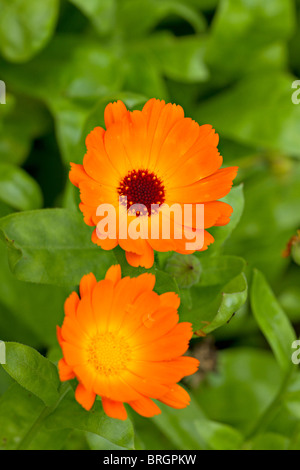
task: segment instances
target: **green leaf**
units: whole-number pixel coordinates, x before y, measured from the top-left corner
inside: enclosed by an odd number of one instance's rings
[[[112,29],[114,25],[115,21],[116,4],[116,0],[70,0],[73,4],[79,8],[90,20],[96,29],[101,35],[109,33]]]
[[[42,205],[42,194],[39,186],[33,178],[27,174],[24,170],[17,167],[6,163],[0,163],[0,200],[6,203],[13,208],[21,210],[27,210],[40,208]]]
[[[69,429],[74,428],[93,433],[98,435],[110,442],[118,446],[129,449],[133,449],[133,428],[129,418],[125,421],[116,420],[108,417],[103,411],[101,403],[97,400],[92,410],[88,412],[81,407],[75,400],[73,391],[70,391],[51,415],[46,419],[46,427],[51,430],[56,429],[68,428]]]
[[[48,210],[31,211],[10,215],[0,220],[0,230],[9,247],[8,253],[10,266],[12,271],[18,279],[37,283],[72,286],[77,285],[84,274],[93,272],[99,280],[104,277],[106,271],[112,262],[113,256],[111,252],[106,252],[91,242],[91,228],[86,226],[80,214],[63,209],[46,209]]]
[[[224,82],[244,75],[255,70],[269,70],[274,67],[280,67],[284,65],[285,53],[281,43],[290,37],[295,25],[293,5],[291,0],[275,0],[263,2],[259,0],[222,0],[214,20],[209,38],[206,59],[219,81]],[[233,55],[231,50],[235,51]]]
[[[70,100],[80,100],[87,112],[96,99],[118,91],[123,79],[123,65],[118,58],[115,50],[111,48],[100,46],[98,41],[85,36],[70,34],[57,34],[46,48],[36,57],[29,62],[22,65],[22,74],[18,74],[19,66],[2,62],[1,69],[4,79],[20,92],[24,94],[42,99],[51,109],[58,108],[58,110]],[[35,87],[32,86],[32,75],[35,75]],[[44,74],[46,69],[48,73]]]
[[[201,255],[197,255],[201,263],[202,273],[199,282],[191,287],[189,292],[185,289],[181,289],[180,294],[181,300],[181,304],[179,312],[181,321],[187,321],[192,322],[194,331],[200,330],[206,333],[210,332],[228,322],[236,311],[245,303],[247,296],[247,284],[245,276],[242,275],[245,265],[244,260],[240,258],[228,256],[213,257],[201,258]]]
[[[260,328],[268,341],[279,364],[282,369],[287,370],[293,366],[291,359],[291,346],[296,337],[295,333],[287,317],[281,308],[262,273],[257,270],[254,270],[251,292],[251,307],[256,320]]]
[[[300,165],[298,160],[283,158],[283,165],[287,165],[287,169],[281,174],[276,174],[273,168],[276,164],[276,155],[267,164],[261,153],[257,153],[255,157],[251,157],[250,171],[254,172],[253,176],[245,181],[245,199],[246,203],[244,212],[238,225],[226,243],[226,252],[246,259],[249,266],[259,268],[273,285],[280,283],[285,279],[288,260],[280,256],[288,241],[300,225],[300,213],[297,209],[300,204],[300,187],[299,183],[300,173]],[[294,284],[299,285],[295,279]],[[249,168],[244,174],[249,173]]]
[[[58,390],[60,383],[56,367],[47,359],[41,355],[34,349],[27,346],[16,343],[5,342],[6,350],[6,363],[2,366],[10,376],[15,379],[18,383],[29,391],[33,393],[42,400],[47,406],[51,406],[58,400],[59,396]]]
[[[272,402],[281,383],[282,374],[271,352],[258,348],[255,344],[253,348],[238,347],[230,348],[218,351],[217,362],[217,371],[209,372],[205,379],[194,393],[198,402],[205,411],[209,419],[222,422],[234,427],[245,434],[252,428],[252,423],[257,421]]]
[[[222,293],[222,297],[220,305],[216,315],[210,323],[201,330],[207,334],[213,331],[229,322],[234,314],[244,305],[247,299],[248,287],[246,278],[243,272],[242,273],[227,284],[224,288]]]
[[[24,343],[35,347],[48,346],[53,344],[57,344],[56,331],[56,325],[61,324],[63,316],[63,305],[69,291],[56,286],[46,285],[40,285],[17,280],[9,268],[7,260],[6,248],[4,243],[0,242],[0,257],[2,261],[0,265],[0,309],[1,339],[6,340]]]
[[[230,222],[225,226],[218,227],[214,227],[209,230],[215,239],[214,243],[209,247],[208,254],[210,255],[216,252],[218,252],[229,237],[238,224],[241,218],[244,208],[244,203],[243,184],[238,185],[240,186],[233,187],[228,195],[221,200],[226,202],[233,208],[233,212],[230,218]]]
[[[177,449],[186,450],[239,450],[243,441],[242,435],[236,430],[227,425],[211,421],[205,417],[202,410],[199,406],[191,393],[189,392],[191,396],[191,403],[187,408],[180,410],[175,410],[164,405],[158,404],[162,409],[162,414],[153,418],[154,422],[165,435],[175,444]]]
[[[194,118],[200,122],[212,124],[222,135],[242,143],[253,145],[277,152],[280,152],[300,157],[300,135],[298,131],[300,124],[300,106],[295,105],[292,101],[292,84],[295,79],[291,75],[280,73],[265,73],[245,78],[229,89],[202,103]]]
[[[127,450],[126,447],[122,447],[115,444],[105,439],[98,435],[93,433],[87,432],[86,434],[86,438],[88,443],[91,450]]]
[[[269,432],[271,433],[267,433],[259,435],[254,439],[252,441],[247,447],[249,450],[249,446],[253,450],[288,450],[289,443],[289,439],[285,436],[278,434],[273,433]]]
[[[21,164],[28,155],[31,149],[32,140],[45,133],[49,124],[49,118],[41,104],[33,100],[17,97],[8,93],[5,107],[0,107],[0,162],[6,162],[12,164]]]
[[[197,36],[193,35],[177,38],[170,34],[165,32],[152,35],[145,40],[141,42],[135,47],[144,51],[148,51],[152,53],[157,65],[165,76],[171,79],[183,82],[194,83],[205,81],[209,78],[209,72],[204,61],[205,48],[206,42],[202,35]]]
[[[117,12],[117,26],[122,32],[124,36],[131,38],[136,38],[147,34],[161,21],[167,17],[176,15],[191,24],[195,31],[201,33],[205,29],[206,23],[205,19],[201,12],[197,11],[191,6],[186,4],[186,0],[165,0],[162,2],[159,0],[143,0],[142,2],[139,0],[120,0]]]
[[[58,0],[45,0],[41,2],[38,0],[0,0],[1,13],[0,24],[0,51],[6,59],[15,62],[23,62],[28,60],[42,48],[50,38],[54,30],[58,14],[59,3]]]
[[[209,445],[209,449],[216,450],[238,450],[241,448],[243,441],[243,437],[240,432],[230,426],[215,422],[207,420],[203,422],[200,420],[195,422],[196,428],[202,438]]]
[[[45,409],[43,402],[34,395],[30,393],[16,383],[14,383],[0,398],[0,450],[16,450],[33,429]],[[51,431],[44,428],[42,423],[36,435],[32,437],[28,449],[33,450],[57,450],[61,449],[70,431],[64,429]]]

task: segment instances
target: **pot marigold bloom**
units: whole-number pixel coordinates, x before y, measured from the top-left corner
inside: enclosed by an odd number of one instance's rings
[[[79,383],[75,393],[76,400],[87,410],[92,408],[97,394],[101,397],[104,411],[110,417],[126,420],[127,414],[123,403],[128,403],[136,412],[145,417],[151,417],[160,413],[160,409],[152,398],[175,408],[185,408],[190,400],[188,393],[176,383],[187,375],[193,374],[198,369],[198,359],[182,355],[187,351],[192,332],[191,323],[178,323],[179,318],[177,311],[180,301],[177,295],[172,292],[159,295],[153,291],[155,276],[147,272],[135,278],[125,277],[121,279],[120,265],[110,267],[104,280],[97,282],[93,273],[83,277],[80,283],[80,298],[74,291],[65,302],[65,317],[61,328],[57,327],[58,340],[63,352],[63,357],[58,363],[61,382],[77,377]]]
[[[185,232],[179,238],[175,232],[184,229],[190,231],[198,229],[194,216],[189,226],[183,221],[180,227],[175,227],[172,213],[165,211],[162,216],[169,219],[169,226],[174,228],[168,237],[162,237],[159,214],[150,212],[151,206],[156,205],[160,210],[178,203],[184,212],[184,204],[204,204],[204,225],[201,229],[204,234],[204,242],[200,250],[205,250],[215,239],[206,229],[215,226],[225,225],[229,222],[232,209],[230,205],[218,200],[224,197],[230,190],[237,171],[237,167],[221,168],[222,160],[217,148],[219,139],[211,125],[200,125],[191,119],[184,116],[184,112],[181,106],[154,99],[150,99],[140,111],[128,111],[123,102],[119,101],[107,105],[104,113],[106,130],[98,126],[87,136],[86,143],[87,151],[82,164],[71,164],[70,181],[80,189],[81,199],[80,208],[84,216],[85,223],[91,226],[96,226],[104,215],[97,215],[97,207],[102,204],[110,204],[116,208],[116,216],[119,221],[122,215],[119,206],[119,198],[126,198],[124,209],[129,222],[140,216],[141,232],[148,234],[137,239],[121,236],[118,227],[115,237],[103,239],[95,228],[91,240],[107,251],[119,245],[125,250],[128,263],[133,266],[152,267],[154,259],[154,251],[173,251],[184,254],[196,251],[186,247],[188,237]],[[132,216],[129,209],[136,204],[143,204],[147,211]],[[158,236],[153,237],[149,232],[157,225]]]

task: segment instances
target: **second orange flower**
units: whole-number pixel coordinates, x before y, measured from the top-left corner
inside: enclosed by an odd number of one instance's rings
[[[204,205],[204,229],[216,226],[226,225],[229,221],[232,210],[231,206],[219,200],[229,192],[237,172],[237,167],[221,168],[222,160],[217,148],[219,137],[210,125],[200,125],[191,119],[184,116],[183,107],[151,98],[140,111],[128,111],[123,102],[119,101],[109,104],[105,110],[105,129],[97,127],[89,134],[86,140],[87,151],[82,164],[71,164],[70,181],[80,189],[81,201],[80,206],[86,224],[96,227],[102,217],[96,214],[100,204],[110,204],[116,208],[117,217],[120,217],[119,198],[126,197],[126,206],[124,210],[129,221],[138,216],[130,215],[130,206],[143,203],[149,213],[138,214],[142,225],[146,228],[160,223],[158,217],[150,214],[151,205],[160,206],[178,204]],[[115,238],[100,239],[95,228],[92,237],[92,241],[108,251],[119,245],[125,250],[128,263],[135,267],[140,266],[151,268],[154,260],[154,251],[173,251],[186,254],[194,251],[187,249],[185,234],[179,240],[172,230],[169,239],[162,238],[160,228],[158,238],[122,238],[117,231]],[[204,241],[201,250],[205,250],[215,240],[208,231],[204,230]],[[188,228],[195,231],[195,225],[193,221]],[[170,220],[170,226],[175,222]]]

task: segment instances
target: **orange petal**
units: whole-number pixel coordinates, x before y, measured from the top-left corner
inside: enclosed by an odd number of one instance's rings
[[[82,212],[84,217],[84,221],[87,225],[91,226],[95,226],[97,224],[93,221],[96,217],[96,208],[83,203],[80,203],[79,206],[80,211]]]
[[[74,317],[76,316],[76,312],[80,301],[78,294],[76,292],[72,292],[68,298],[66,300],[64,306],[65,315],[67,316]]]
[[[58,366],[59,376],[61,381],[67,381],[76,377],[73,370],[66,362],[64,358],[63,358],[58,361]]]
[[[121,266],[119,265],[114,265],[110,267],[106,273],[105,279],[107,280],[111,280],[115,286],[121,279]]]
[[[176,122],[165,138],[160,150],[157,166],[158,175],[163,178],[170,169],[174,168],[175,165],[183,164],[185,160],[184,157],[186,153],[193,145],[196,141],[199,135],[199,124],[194,121],[190,118],[182,118]]]
[[[58,326],[56,326],[56,333],[59,344],[61,347],[62,349],[63,339],[61,333],[61,328]]]
[[[71,169],[69,173],[69,178],[72,184],[73,184],[77,187],[79,187],[79,183],[84,180],[89,179],[89,178],[84,169],[83,165],[72,163],[71,164]]]
[[[136,401],[132,401],[128,403],[136,412],[142,416],[147,417],[153,417],[153,416],[161,414],[161,410],[160,409],[151,399],[147,397],[143,397],[142,399]]]
[[[85,362],[85,358],[82,349],[75,346],[69,343],[65,342],[64,341],[62,345],[63,353],[64,357],[67,363],[72,367]]]
[[[174,189],[168,189],[167,194],[167,200],[182,203],[197,203],[213,201],[224,197],[230,190],[233,184],[233,180],[236,176],[239,167],[230,167],[218,170],[212,175],[205,178],[194,184]]]
[[[173,329],[178,322],[179,318],[178,314],[176,309],[169,307],[163,307],[156,310],[154,313],[144,314],[143,319],[143,323],[135,332],[135,336],[134,341],[136,346],[142,344],[144,345],[151,342],[155,341],[163,336]]]
[[[106,129],[107,129],[113,124],[117,122],[121,121],[128,111],[125,105],[122,101],[118,100],[118,101],[111,103],[108,104],[105,109],[104,113],[104,117]]]
[[[135,301],[131,309],[126,318],[126,322],[124,322],[123,329],[126,334],[127,338],[133,335],[142,324],[143,320],[147,321],[147,318],[151,316],[159,307],[160,303],[159,296],[158,294],[152,291],[146,291],[141,294]]]
[[[129,252],[126,251],[126,257],[127,261],[131,266],[135,267],[139,267],[139,266],[147,268],[145,269],[149,269],[153,266],[154,260],[154,253],[153,249],[147,241],[145,244],[145,250],[143,254],[139,255],[135,253]]]
[[[92,294],[88,295],[85,295],[81,300],[78,307],[77,312],[77,319],[83,331],[84,331],[90,336],[97,334],[97,326],[95,317],[94,312],[92,306]],[[94,289],[95,291],[96,285]]]
[[[123,403],[118,401],[114,401],[104,397],[102,397],[102,402],[103,408],[105,412],[109,417],[121,420],[126,420],[127,418],[127,413]]]
[[[104,140],[105,130],[97,126],[88,136],[86,140],[87,152],[84,157],[83,166],[86,173],[93,179],[104,185],[117,187],[121,176],[117,168],[113,167],[105,149]]]
[[[152,291],[154,287],[156,280],[155,275],[150,273],[144,273],[134,278],[131,278],[131,289],[133,293],[133,296],[132,301],[134,302],[141,294],[145,292]]]
[[[199,365],[199,361],[191,357],[186,356],[182,356],[175,359],[168,361],[160,361],[155,362],[149,361],[136,361],[129,366],[131,371],[140,377],[144,377],[151,376],[154,381],[165,384],[173,384],[181,380],[183,377],[194,374],[197,370]]]
[[[92,291],[95,286],[97,282],[95,277],[93,273],[89,273],[89,274],[83,276],[80,282],[79,291],[80,289],[80,294],[81,298],[86,295],[91,295]]]
[[[174,385],[167,394],[160,398],[159,399],[161,402],[169,406],[177,409],[181,409],[184,408],[190,404],[190,397],[188,393],[180,386],[178,385]]]
[[[77,347],[81,347],[82,345],[88,338],[86,331],[83,330],[81,325],[80,324],[77,320],[77,318],[65,317],[61,330],[61,337],[64,339],[62,340],[72,344]]]
[[[219,138],[212,126],[206,125],[199,127],[198,137],[194,143],[179,160],[166,170],[165,175],[165,179],[170,187],[184,186],[195,182],[212,174],[221,167],[223,160],[218,151],[217,147],[219,140]]]
[[[94,403],[96,396],[94,392],[86,390],[84,386],[82,384],[78,384],[78,385],[75,392],[75,397],[78,403],[82,405],[86,410],[90,410],[92,407]]]
[[[172,307],[176,309],[178,309],[180,304],[180,298],[177,293],[171,292],[167,292],[165,293],[160,295],[160,302],[161,306],[167,306]]]
[[[147,397],[156,398],[163,396],[167,393],[168,387],[160,383],[156,382],[149,376],[145,378],[142,378],[132,373],[128,369],[124,375],[126,382],[140,394]],[[134,401],[132,400],[125,400],[128,401]]]
[[[94,313],[95,322],[97,329],[100,334],[106,333],[109,325],[109,320],[113,301],[114,291],[114,285],[112,281],[108,279],[106,279],[97,283],[93,291],[92,298],[92,306]]]
[[[184,322],[176,325],[170,332],[153,342],[142,345],[136,346],[133,351],[133,360],[160,361],[173,359],[184,354],[187,350],[189,345],[189,341],[191,338],[193,333],[191,324]]]
[[[155,99],[151,99],[144,105],[142,112],[147,121],[147,139],[144,143],[143,146],[145,154],[145,162],[146,168],[153,170],[159,169],[158,161],[159,162],[161,148],[171,130],[178,121],[183,119],[184,115],[184,112],[181,106],[169,103],[167,104],[163,101]]]
[[[116,239],[111,239],[107,238],[103,240],[100,239],[97,234],[97,230],[95,229],[92,234],[92,236],[91,238],[93,243],[97,244],[99,246],[104,250],[109,251],[115,248],[118,244],[118,240]]]

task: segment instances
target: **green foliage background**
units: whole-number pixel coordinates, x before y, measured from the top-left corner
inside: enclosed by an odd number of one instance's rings
[[[0,0],[0,78],[7,86],[6,105],[0,105],[0,236],[4,243],[0,242],[0,338],[6,342],[7,364],[0,368],[0,449],[65,449],[300,449],[300,376],[298,368],[291,362],[292,346],[300,331],[300,272],[296,256],[284,259],[280,254],[300,225],[300,105],[292,104],[292,83],[300,74],[300,0]],[[108,102],[120,98],[131,108],[140,108],[151,96],[182,105],[186,114],[201,124],[211,123],[220,135],[220,147],[225,166],[236,165],[240,168],[235,187],[227,198],[235,209],[230,225],[214,230],[216,241],[207,252],[188,257],[159,254],[153,269],[157,277],[156,291],[177,290],[181,295],[180,319],[191,321],[203,336],[193,338],[190,352],[201,359],[200,372],[184,382],[192,397],[191,406],[184,410],[175,410],[162,406],[162,415],[152,419],[143,419],[132,412],[125,423],[105,417],[99,400],[91,412],[86,412],[75,402],[73,386],[59,384],[56,365],[61,354],[57,345],[55,326],[62,322],[64,298],[77,286],[82,275],[92,270],[100,280],[111,263],[121,262],[124,274],[138,274],[126,264],[122,251],[104,252],[90,242],[90,229],[86,227],[78,210],[78,193],[68,180],[69,161],[82,162],[85,136],[96,125],[103,125],[103,110]],[[194,276],[187,276],[192,265]]]

